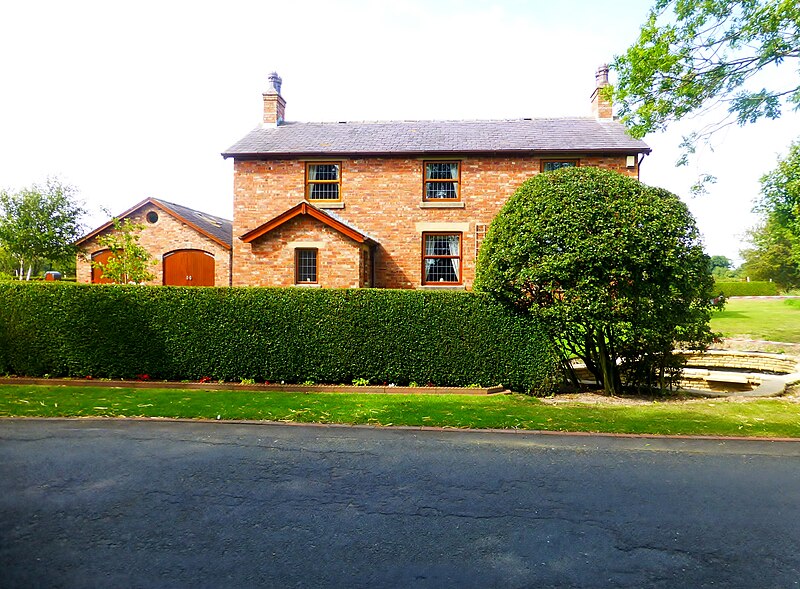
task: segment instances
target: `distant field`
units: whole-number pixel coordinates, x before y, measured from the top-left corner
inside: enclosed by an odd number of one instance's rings
[[[734,299],[728,301],[724,311],[714,313],[711,322],[711,328],[716,332],[721,332],[724,337],[731,337],[784,342],[791,343],[800,343],[800,299]]]

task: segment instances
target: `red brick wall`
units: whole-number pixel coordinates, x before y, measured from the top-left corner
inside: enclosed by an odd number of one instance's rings
[[[308,216],[298,216],[245,246],[250,251],[248,256],[236,262],[237,285],[260,286],[291,286],[295,284],[295,250],[299,248],[317,249],[317,266],[318,286],[329,288],[356,288],[364,286],[362,279],[362,245],[346,237],[339,232]]]
[[[344,208],[335,209],[335,213],[379,242],[374,261],[376,286],[388,288],[418,288],[422,282],[421,256],[423,231],[462,231],[462,280],[465,287],[471,287],[475,272],[475,224],[489,224],[504,203],[524,180],[541,170],[541,158],[474,157],[452,158],[461,162],[461,198],[464,208],[426,208],[422,206],[424,158],[332,158],[327,161],[341,161],[341,195]],[[236,161],[234,169],[234,254],[233,285],[277,285],[286,283],[285,276],[272,273],[251,244],[244,243],[237,238],[304,200],[305,162],[294,160],[270,160],[266,161]],[[573,154],[564,159],[580,158],[580,165],[598,166],[636,177],[639,169],[626,169],[625,156],[589,157]],[[272,232],[260,239],[268,240],[277,238]],[[342,276],[329,279],[340,285]]]
[[[226,286],[230,285],[230,252],[214,241],[157,207],[147,204],[127,217],[144,226],[139,243],[149,251],[156,263],[152,266],[151,271],[156,278],[147,284],[161,285],[163,281],[162,255],[172,251],[182,249],[199,249],[213,254],[215,262],[215,286]],[[99,245],[96,236],[81,245],[81,252],[77,259],[77,282],[91,282],[91,254],[104,248]],[[146,214],[154,210],[158,215],[158,221],[154,223],[146,222]],[[111,232],[111,228],[100,234]]]

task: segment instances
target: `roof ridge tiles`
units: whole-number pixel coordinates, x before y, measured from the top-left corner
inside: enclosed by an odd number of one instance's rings
[[[471,119],[408,119],[362,120],[320,121],[284,121],[279,125],[273,128],[279,129],[282,127],[297,125],[329,125],[352,124],[388,124],[411,123],[491,123],[545,121],[553,120],[557,121],[570,120],[588,120],[602,122],[591,116],[553,116],[549,117],[516,117],[488,119],[479,118]]]

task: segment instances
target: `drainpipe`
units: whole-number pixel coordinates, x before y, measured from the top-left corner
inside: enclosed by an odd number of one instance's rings
[[[375,269],[376,264],[375,264],[377,248],[377,244],[372,244],[374,245],[370,245],[370,288],[377,288],[375,281],[376,272]]]
[[[647,153],[642,153],[637,165],[637,180],[640,180],[641,165],[647,155]]]

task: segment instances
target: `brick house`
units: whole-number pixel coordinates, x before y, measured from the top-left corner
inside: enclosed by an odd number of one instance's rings
[[[221,155],[234,160],[234,207],[231,284],[235,286],[292,286],[469,289],[474,279],[477,253],[488,225],[517,187],[531,175],[565,166],[599,166],[638,178],[640,162],[651,148],[628,135],[612,117],[610,104],[599,90],[608,84],[608,67],[599,68],[591,97],[592,117],[503,120],[305,123],[284,121],[286,103],[281,94],[281,78],[273,72],[263,99],[263,123]]]
[[[232,226],[231,221],[159,199],[148,198],[118,216],[120,220],[128,219],[143,226],[139,243],[149,251],[156,263],[152,269],[155,279],[149,284],[184,286],[229,286],[231,274],[231,254]],[[109,281],[103,277],[101,269],[92,267],[92,260],[104,262],[112,253],[98,243],[97,238],[113,230],[113,222],[109,221],[75,242],[79,247],[76,272],[78,282],[104,283]]]

